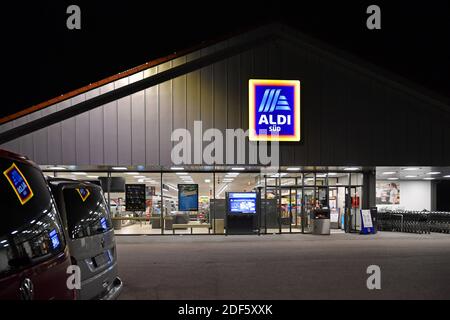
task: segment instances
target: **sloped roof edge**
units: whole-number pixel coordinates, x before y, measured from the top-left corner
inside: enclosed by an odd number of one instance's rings
[[[156,66],[227,40],[251,32],[258,32],[272,34],[288,41],[299,41],[303,44],[337,61],[354,69],[369,75],[396,88],[404,91],[430,103],[450,113],[450,104],[448,99],[438,94],[400,76],[372,64],[347,52],[328,45],[321,41],[306,35],[286,25],[278,23],[274,23],[260,27],[249,29],[233,34],[216,39],[204,42],[196,46],[159,58],[153,60],[120,73],[116,74],[67,93],[33,106],[27,108],[13,114],[0,118],[0,125],[4,124],[53,105],[120,79],[133,75],[137,73]]]
[[[7,116],[0,118],[0,125],[20,118],[27,115],[41,110],[58,103],[74,97],[118,80],[131,76],[140,72],[173,60],[216,44],[244,33],[248,32],[250,30],[245,30],[235,34],[229,34],[221,37],[206,41],[192,47],[158,58],[152,60],[140,65],[114,75],[105,78],[69,92],[32,106]]]

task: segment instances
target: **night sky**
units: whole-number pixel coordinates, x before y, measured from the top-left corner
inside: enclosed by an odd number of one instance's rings
[[[215,38],[273,21],[285,23],[338,48],[348,51],[379,66],[396,73],[450,99],[450,1],[431,0],[419,2],[401,1],[314,1],[265,2],[236,1],[196,3],[189,1],[182,4],[165,1],[147,1],[145,5],[140,1],[115,3],[100,1],[83,2],[75,0],[70,2],[61,1],[32,3],[17,1],[7,5],[2,3],[1,25],[3,89],[0,116],[4,116],[151,60]],[[66,7],[71,4],[80,5],[82,12],[82,28],[79,32],[66,29]],[[378,4],[382,10],[382,30],[371,31],[366,28],[366,8],[371,4]],[[246,2],[246,8],[241,7]]]

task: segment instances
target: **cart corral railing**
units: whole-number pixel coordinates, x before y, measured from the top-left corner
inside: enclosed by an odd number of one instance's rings
[[[389,231],[410,233],[427,234],[434,232],[435,233],[450,233],[450,212],[439,212],[417,211],[380,211],[378,214],[378,220],[377,229],[380,231]]]

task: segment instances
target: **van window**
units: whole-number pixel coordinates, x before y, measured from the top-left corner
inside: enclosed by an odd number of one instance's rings
[[[0,277],[16,272],[48,259],[64,250],[65,246],[64,238],[60,219],[53,199],[47,184],[40,170],[28,164],[0,157],[0,196],[3,214],[0,226]]]
[[[69,236],[73,239],[81,238],[103,233],[111,229],[112,225],[105,201],[101,189],[92,187],[74,188],[65,188],[63,192],[68,225]]]

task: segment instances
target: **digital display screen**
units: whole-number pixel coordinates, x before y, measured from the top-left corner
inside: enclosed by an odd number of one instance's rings
[[[146,211],[146,184],[125,184],[125,199],[126,211],[133,211],[131,212],[140,211]]]
[[[10,184],[14,190],[22,205],[23,205],[27,202],[33,197],[33,193],[29,184],[24,176],[17,166],[14,163],[9,169],[4,172],[5,177],[7,178]]]
[[[257,198],[256,193],[229,193],[228,197],[229,201],[229,213],[234,214],[256,214],[256,202]]]
[[[103,217],[100,221],[101,225],[104,230],[105,230],[109,229],[107,227],[106,219],[104,218]]]
[[[55,248],[59,247],[60,243],[59,237],[55,229],[53,229],[49,234],[49,236],[51,240],[53,249],[57,249]]]

